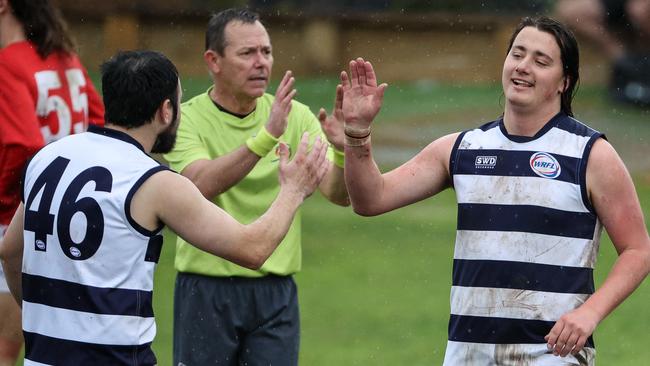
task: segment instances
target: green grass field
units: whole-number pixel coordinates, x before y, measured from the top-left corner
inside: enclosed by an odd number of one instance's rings
[[[316,193],[304,206],[303,271],[296,276],[299,287],[302,324],[301,365],[441,365],[445,349],[456,213],[453,191],[447,191],[431,199],[379,217],[363,218],[356,215],[350,209],[333,206]],[[429,142],[442,134],[475,126],[496,117],[502,110],[499,86],[443,86],[429,83],[390,85],[373,137],[380,165],[387,169],[402,162]],[[633,172],[647,222],[650,210],[650,112],[613,105],[605,100],[601,88],[584,88],[579,93],[574,106],[576,117],[605,132]],[[600,325],[595,336],[598,349],[598,364],[623,366],[647,364],[650,354],[647,344],[649,319],[650,287],[647,280],[632,296]],[[156,273],[155,310],[159,330],[154,346],[161,365],[171,365],[172,303],[174,274],[173,263],[173,243],[167,241]],[[322,106],[330,107],[335,80],[299,81],[297,99],[306,103],[315,111]],[[608,238],[603,238],[596,273],[597,285],[601,283],[617,256]],[[210,81],[183,80],[186,97],[205,91]]]

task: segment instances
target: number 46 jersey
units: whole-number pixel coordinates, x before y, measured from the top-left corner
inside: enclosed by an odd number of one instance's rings
[[[152,175],[166,168],[147,155],[140,144],[128,135],[115,130],[91,126],[88,132],[69,136],[48,145],[36,154],[27,166],[23,185],[24,219],[24,245],[22,275],[23,301],[23,329],[26,343],[25,364],[57,364],[74,365],[97,364],[124,365],[154,365],[156,360],[150,347],[156,331],[152,307],[153,273],[162,245],[161,226],[152,232],[136,223],[130,213],[131,200],[139,187]]]

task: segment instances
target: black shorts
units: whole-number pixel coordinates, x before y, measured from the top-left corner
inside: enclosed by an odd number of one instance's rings
[[[174,304],[174,325],[173,350],[174,366],[188,366],[221,365],[231,366],[246,365],[250,366],[263,365],[296,366],[298,362],[300,326],[299,321],[298,298],[296,284],[291,276],[275,276],[271,275],[259,278],[229,277],[214,277],[183,273],[179,273],[176,280]]]

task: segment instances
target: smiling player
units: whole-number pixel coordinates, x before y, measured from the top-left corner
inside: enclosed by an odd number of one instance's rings
[[[434,141],[412,159],[394,170],[382,175],[371,156],[371,123],[381,107],[385,84],[378,85],[372,65],[360,58],[350,63],[350,74],[342,73],[344,93],[346,183],[355,212],[365,216],[381,214],[424,199],[450,187],[456,191],[458,206],[457,236],[455,246],[448,341],[444,365],[594,365],[595,351],[592,335],[597,325],[641,283],[650,269],[650,241],[632,181],[622,161],[603,135],[573,118],[571,104],[578,77],[579,54],[576,39],[562,24],[545,17],[524,19],[513,33],[503,67],[502,82],[505,98],[505,110],[501,117],[476,129],[445,136]],[[620,256],[602,286],[595,292],[592,274],[604,225]]]

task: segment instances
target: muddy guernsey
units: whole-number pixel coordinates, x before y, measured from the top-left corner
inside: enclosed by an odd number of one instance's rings
[[[142,146],[127,134],[114,130],[91,126],[88,132],[69,136],[45,146],[28,164],[25,175],[24,188],[25,217],[24,226],[25,244],[22,271],[22,294],[23,328],[25,339],[25,365],[153,365],[157,363],[150,346],[156,332],[152,305],[154,268],[159,258],[162,243],[161,226],[153,232],[141,226],[131,216],[131,201],[135,193],[151,175],[167,169],[146,154]]]
[[[461,134],[453,148],[450,160],[450,169],[458,202],[457,236],[455,246],[448,341],[444,366],[463,365],[593,365],[595,356],[594,342],[590,336],[584,349],[575,356],[557,357],[548,351],[544,337],[562,315],[578,307],[594,292],[593,273],[602,227],[588,198],[586,186],[587,159],[594,142],[604,135],[559,112],[533,137],[512,136],[507,133],[502,118]]]

